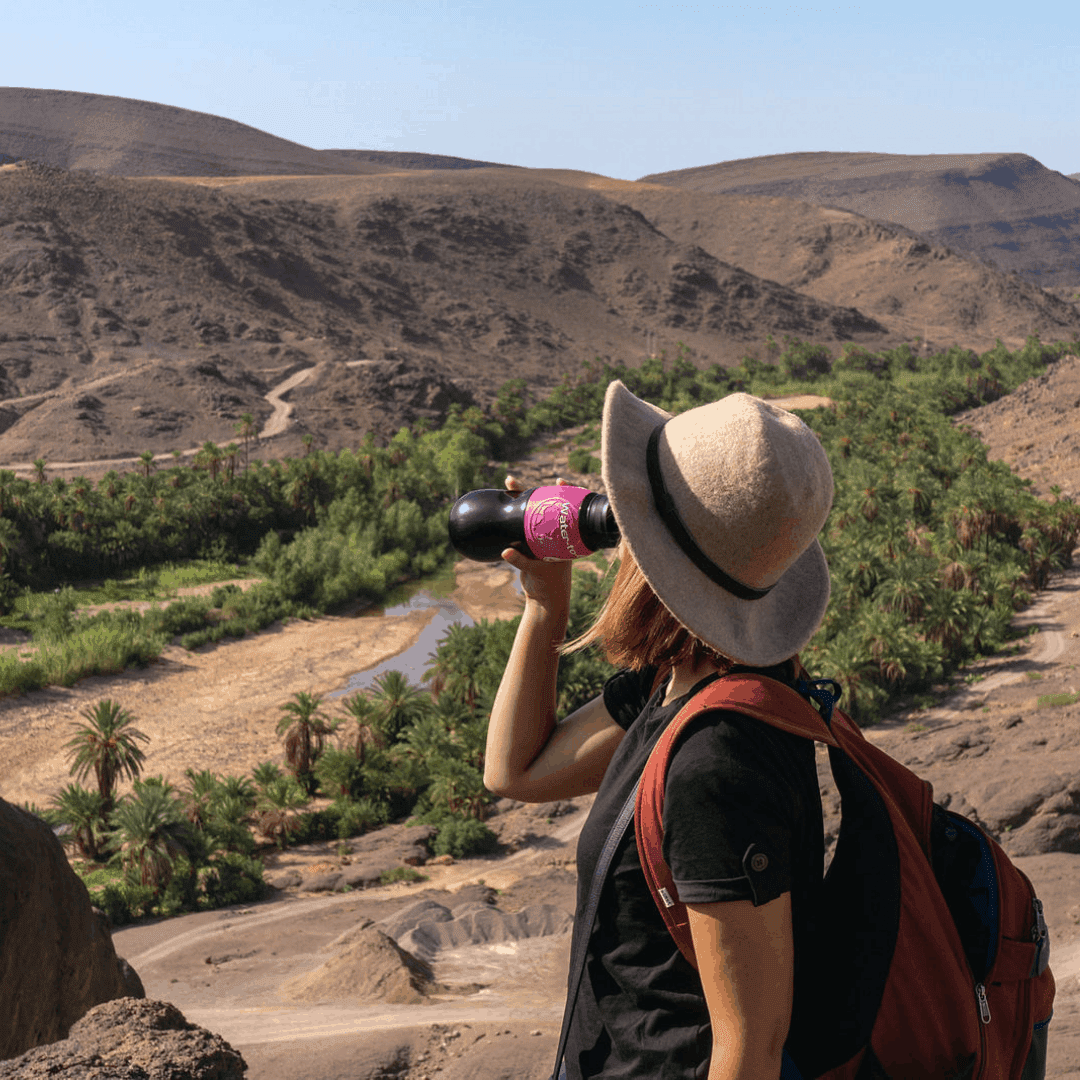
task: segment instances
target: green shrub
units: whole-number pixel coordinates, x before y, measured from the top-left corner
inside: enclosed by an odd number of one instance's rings
[[[132,913],[126,892],[121,882],[107,884],[99,889],[90,889],[89,893],[92,904],[102,910],[114,926],[119,927],[133,921],[135,917]]]
[[[354,753],[330,747],[324,750],[316,762],[314,768],[314,774],[324,795],[333,799],[349,799],[359,795],[363,786],[363,766]]]
[[[1064,692],[1041,695],[1037,698],[1037,708],[1044,708],[1061,707],[1074,704],[1080,701],[1080,693],[1074,693]]]
[[[61,639],[71,632],[74,624],[74,615],[79,603],[79,599],[74,589],[69,585],[57,590],[52,594],[40,594],[28,614],[31,622],[34,641],[53,641]]]
[[[130,915],[131,922],[149,916],[157,900],[157,895],[151,886],[143,885],[128,874],[120,887]]]
[[[332,806],[321,810],[311,811],[298,814],[295,820],[295,826],[291,834],[287,838],[286,842],[291,845],[314,843],[338,838],[339,812]]]
[[[600,459],[590,453],[589,449],[577,448],[569,452],[568,459],[569,466],[574,472],[585,474],[599,474],[602,466]]]
[[[248,903],[264,898],[266,887],[263,877],[263,864],[257,859],[237,853],[226,853],[215,859],[203,877],[202,884],[208,907],[215,908],[242,903]]]
[[[158,900],[157,909],[159,915],[163,917],[171,917],[185,912],[198,910],[199,880],[195,869],[187,858],[179,857],[173,867],[173,873],[168,885]]]
[[[456,858],[462,858],[493,853],[498,847],[498,840],[495,834],[483,823],[473,818],[448,817],[439,822],[438,832],[432,842],[432,850],[436,856],[448,854]]]
[[[47,675],[45,666],[40,657],[36,654],[23,659],[17,650],[0,653],[0,696],[18,695],[47,686]]]
[[[429,880],[427,876],[410,866],[400,866],[381,872],[379,882],[384,885],[399,882],[417,882]]]
[[[388,808],[386,804],[365,798],[357,801],[341,801],[336,807],[338,814],[337,837],[343,840],[353,836],[363,835],[368,830],[385,824],[388,819]]]
[[[147,616],[147,621],[165,637],[170,638],[194,631],[205,625],[207,613],[212,606],[206,597],[191,597],[177,600],[162,609],[151,609]]]

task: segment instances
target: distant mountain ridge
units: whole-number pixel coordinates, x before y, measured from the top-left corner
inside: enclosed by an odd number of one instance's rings
[[[395,169],[410,170],[497,168],[518,168],[520,167],[485,161],[445,155],[430,154],[417,152],[358,150],[328,149],[320,153],[343,160],[365,162]]]
[[[315,150],[238,122],[210,114],[149,102],[97,94],[0,86],[0,165],[26,159],[57,167],[120,176],[197,176],[370,174],[407,169],[450,169],[490,167],[494,164],[441,155],[361,150]]]
[[[642,177],[640,182],[659,184],[691,192],[766,195],[845,209],[875,220],[905,226],[935,242],[965,252],[1041,285],[1065,286],[1080,283],[1080,182],[1045,168],[1036,159],[1021,153],[958,155],[916,155],[816,152],[750,158]]]

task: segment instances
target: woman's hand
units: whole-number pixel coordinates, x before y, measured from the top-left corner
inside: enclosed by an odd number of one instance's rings
[[[566,634],[571,586],[571,562],[543,562],[509,547],[501,553],[504,561],[519,570],[527,601],[492,709],[487,732],[484,780],[490,791],[527,802],[548,802],[596,791],[624,733],[608,713],[601,694],[556,724],[558,650]],[[525,485],[509,475],[504,483],[509,491],[521,491]]]
[[[501,558],[520,572],[522,588],[526,598],[550,610],[568,611],[571,586],[571,565],[570,561],[546,562],[508,547],[501,554]],[[505,487],[511,491],[524,491],[525,485],[515,477],[508,475],[505,480]],[[567,485],[567,481],[559,476],[555,482],[559,485]]]

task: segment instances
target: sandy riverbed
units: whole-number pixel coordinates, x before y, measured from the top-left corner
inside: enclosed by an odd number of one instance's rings
[[[144,776],[161,774],[176,784],[183,781],[185,768],[208,769],[221,774],[244,774],[266,759],[281,759],[281,741],[275,732],[281,706],[297,692],[329,693],[344,686],[349,677],[397,654],[415,642],[433,614],[428,610],[392,617],[361,611],[276,625],[257,635],[191,652],[174,645],[146,669],[84,679],[71,688],[55,687],[0,701],[0,796],[11,802],[31,801],[42,806],[70,781],[64,745],[83,709],[101,698],[112,698],[135,715],[138,729],[148,735]],[[508,566],[462,562],[457,565],[457,584],[451,598],[473,618],[509,617],[519,610],[520,602],[513,588],[513,573]]]

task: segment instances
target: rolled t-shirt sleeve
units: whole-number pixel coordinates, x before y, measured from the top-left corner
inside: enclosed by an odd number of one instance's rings
[[[777,898],[793,886],[793,839],[800,834],[798,797],[789,772],[791,749],[785,741],[795,738],[741,714],[716,711],[697,720],[679,742],[669,766],[665,789],[663,854],[672,872],[679,899],[688,904],[748,899],[757,906]]]

